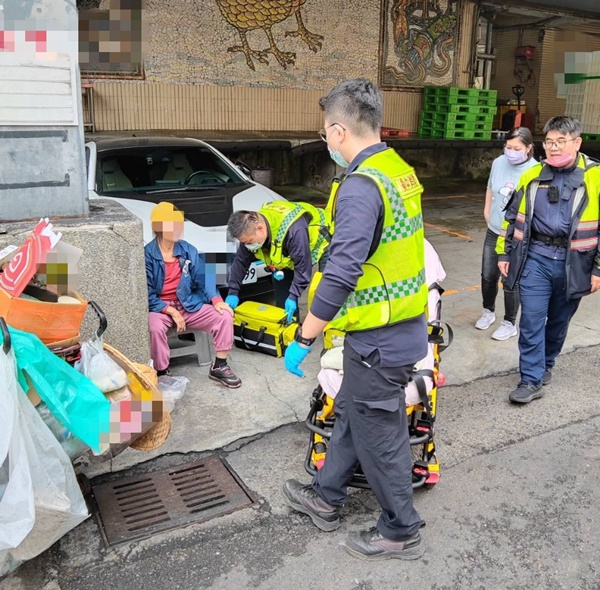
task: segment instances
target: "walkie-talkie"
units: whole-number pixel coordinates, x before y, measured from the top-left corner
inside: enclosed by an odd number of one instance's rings
[[[559,190],[557,186],[550,186],[548,189],[548,202],[551,203],[558,203],[560,195],[559,194]]]

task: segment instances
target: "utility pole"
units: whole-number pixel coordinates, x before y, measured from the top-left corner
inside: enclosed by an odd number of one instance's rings
[[[0,5],[0,222],[29,219],[37,220],[41,217],[75,217],[88,215],[88,204],[83,129],[81,91],[78,61],[78,15],[75,2],[68,0],[5,0]]]

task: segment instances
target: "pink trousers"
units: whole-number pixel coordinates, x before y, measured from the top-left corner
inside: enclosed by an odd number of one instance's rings
[[[169,304],[176,308],[182,315],[185,320],[188,329],[200,330],[210,333],[213,338],[213,343],[216,351],[229,351],[233,345],[233,318],[226,310],[222,315],[210,304],[205,304],[196,312],[186,312],[179,303]],[[170,360],[170,350],[168,345],[167,330],[175,325],[174,321],[168,314],[149,312],[149,324],[151,355],[156,370],[160,371],[168,368]]]

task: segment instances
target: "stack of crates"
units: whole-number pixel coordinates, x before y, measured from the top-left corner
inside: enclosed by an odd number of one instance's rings
[[[493,120],[496,113],[497,91],[471,88],[429,86],[424,88],[423,108],[421,114],[418,132],[419,137],[432,138],[483,140],[490,140],[493,126]]]

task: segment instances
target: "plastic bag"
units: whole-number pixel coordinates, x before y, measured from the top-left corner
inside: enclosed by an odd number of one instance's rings
[[[110,431],[109,417],[110,403],[94,383],[78,372],[66,362],[52,353],[35,335],[9,328],[14,353],[16,357],[19,384],[26,391],[30,390],[25,375],[27,375],[41,398],[55,417],[75,436],[93,449],[99,452],[101,448],[100,439],[102,434]]]
[[[89,450],[89,447],[74,436],[68,429],[64,427],[60,421],[56,419],[44,402],[42,402],[35,406],[35,409],[61,446],[71,461],[82,455]]]
[[[107,353],[103,349],[101,338],[95,337],[93,339],[83,344],[81,348],[81,359],[75,363],[75,369],[84,375],[94,383],[102,392],[107,393],[121,388],[127,385],[128,381],[125,371],[115,363]]]
[[[14,355],[12,351],[7,355],[0,353],[0,413],[3,419],[3,427],[0,431],[0,475],[3,491],[0,501],[0,577],[8,574],[23,561],[39,555],[65,534],[89,516],[87,508],[68,457],[27,398],[17,379]]]
[[[164,406],[170,414],[173,410],[176,402],[184,395],[189,379],[183,376],[177,376],[163,375],[158,378],[158,387],[162,393]]]

